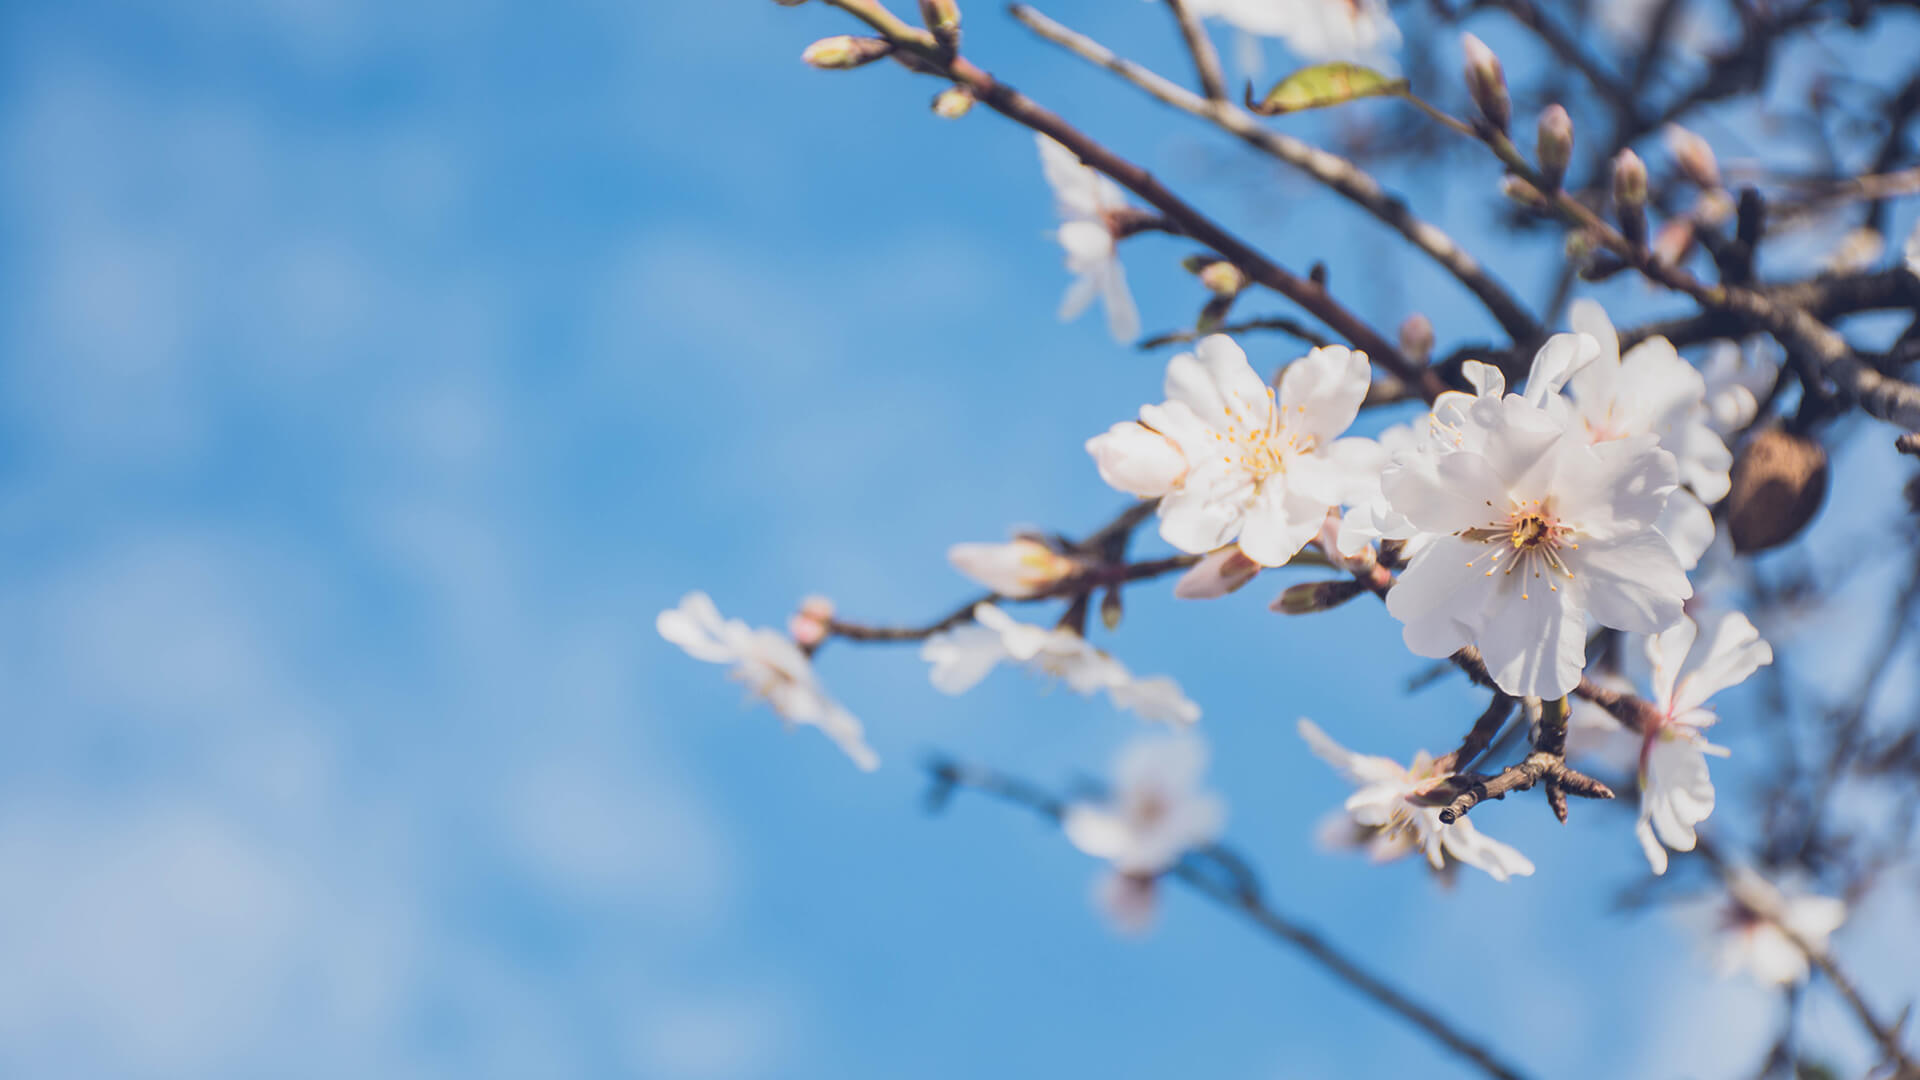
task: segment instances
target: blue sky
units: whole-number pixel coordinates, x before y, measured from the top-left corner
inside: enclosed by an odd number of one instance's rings
[[[1148,939],[1117,940],[1088,904],[1097,868],[1031,819],[969,799],[934,821],[919,813],[917,758],[938,747],[1051,781],[1097,771],[1139,723],[1005,672],[959,701],[935,695],[908,649],[831,647],[820,666],[887,762],[862,776],[812,733],[793,734],[653,634],[653,614],[701,587],[728,613],[775,624],[808,592],[872,621],[924,617],[968,595],[943,551],[1026,522],[1078,532],[1118,509],[1079,446],[1156,394],[1162,362],[1051,318],[1064,282],[1030,136],[984,112],[950,124],[926,113],[935,86],[891,68],[820,74],[796,61],[808,40],[847,28],[831,11],[762,3],[148,3],[8,4],[0,15],[0,706],[10,741],[0,771],[0,1073],[29,1077],[558,1076],[723,1080],[818,1077],[1467,1075],[1315,970],[1194,899],[1176,894]],[[1266,613],[1268,581],[1226,601],[1192,606],[1140,588],[1109,648],[1139,671],[1172,673],[1204,708],[1234,842],[1266,869],[1275,898],[1542,1075],[1718,1076],[1757,1061],[1776,1001],[1712,978],[1683,925],[1610,912],[1615,889],[1644,872],[1623,811],[1584,807],[1564,829],[1533,799],[1488,807],[1475,820],[1535,859],[1538,876],[1503,886],[1469,874],[1449,893],[1412,865],[1376,868],[1313,850],[1311,828],[1343,789],[1291,734],[1304,714],[1356,749],[1398,755],[1451,742],[1479,707],[1458,684],[1401,695],[1416,662],[1376,604],[1293,623]],[[1156,169],[1295,268],[1321,257],[1360,313],[1386,326],[1423,309],[1448,341],[1489,329],[1454,286],[1318,191],[1034,44],[988,5],[974,5],[968,39],[982,61]],[[1077,0],[1055,12],[1171,73],[1183,72],[1162,13],[1142,4]],[[1174,240],[1146,237],[1127,256],[1149,329],[1175,326],[1197,303]],[[1420,210],[1465,232],[1486,218],[1486,191],[1405,183]],[[1548,248],[1494,247],[1503,276],[1534,303],[1549,289]],[[1900,987],[1899,959],[1864,950],[1862,978],[1885,998]],[[1519,956],[1525,973],[1461,992],[1463,967]],[[1845,1022],[1816,1008],[1811,1029],[1851,1053]],[[1630,309],[1648,298],[1623,282],[1599,294]],[[1292,355],[1267,338],[1248,345],[1263,365]]]

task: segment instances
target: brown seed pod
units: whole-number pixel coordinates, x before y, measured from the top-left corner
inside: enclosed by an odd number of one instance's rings
[[[1824,501],[1829,481],[1829,464],[1825,450],[1817,441],[1772,427],[1757,434],[1739,453],[1732,468],[1726,523],[1736,552],[1750,554],[1776,547],[1792,539],[1814,518]]]

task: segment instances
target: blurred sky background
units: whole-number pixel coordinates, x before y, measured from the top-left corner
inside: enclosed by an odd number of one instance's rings
[[[863,776],[813,731],[784,735],[770,713],[655,636],[654,613],[700,587],[727,613],[778,626],[802,595],[823,592],[855,619],[919,620],[970,595],[943,552],[1023,523],[1083,532],[1119,509],[1080,445],[1157,397],[1164,358],[1114,346],[1096,316],[1062,327],[1052,313],[1065,282],[1031,136],[984,111],[950,124],[926,112],[936,85],[891,67],[823,74],[797,62],[809,40],[852,28],[837,12],[750,0],[536,4],[294,0],[10,1],[0,14],[0,717],[0,1075],[11,1077],[466,1077],[819,1078],[1468,1076],[1455,1062],[1287,951],[1177,891],[1146,939],[1117,939],[1088,901],[1099,868],[1022,813],[965,797],[940,819],[919,812],[921,755],[943,748],[1055,783],[1100,770],[1138,721],[1006,671],[961,700],[935,695],[911,649],[829,647],[820,666],[886,760]],[[1470,871],[1449,892],[1410,862],[1383,868],[1314,850],[1313,827],[1347,790],[1292,734],[1301,714],[1360,751],[1445,750],[1480,706],[1456,680],[1407,697],[1414,660],[1379,605],[1357,603],[1308,624],[1267,614],[1280,573],[1223,602],[1176,605],[1163,587],[1134,590],[1121,632],[1100,639],[1138,672],[1173,674],[1203,707],[1234,842],[1266,870],[1276,906],[1321,928],[1540,1075],[1719,1077],[1757,1065],[1780,999],[1713,976],[1689,927],[1665,913],[1617,915],[1618,890],[1644,876],[1629,809],[1580,806],[1564,828],[1533,798],[1485,807],[1474,821],[1533,857],[1539,874],[1503,886]],[[1341,294],[1380,326],[1424,309],[1446,343],[1489,328],[1454,286],[1347,206],[1028,38],[992,4],[968,5],[976,59],[1138,158],[1296,269],[1323,257]],[[1912,910],[1867,908],[1837,938],[1876,1002],[1915,992]],[[1058,0],[1049,11],[1184,79],[1166,13],[1144,3]],[[1146,236],[1126,252],[1150,331],[1191,319],[1199,294],[1174,264],[1187,245]],[[1490,166],[1448,188],[1390,173],[1422,211],[1473,237],[1492,209]],[[1552,244],[1481,249],[1530,303],[1550,291]],[[1827,45],[1887,69],[1913,56],[1914,19],[1885,19],[1878,39],[1834,32]],[[1725,799],[1756,778],[1766,748],[1731,716],[1719,731],[1743,756],[1715,767]],[[1818,1000],[1808,1038],[1862,1061],[1849,1021]],[[1899,472],[1876,438],[1857,482],[1893,490]],[[1594,293],[1631,313],[1650,296],[1624,279]],[[1283,338],[1248,343],[1262,367],[1293,355]]]

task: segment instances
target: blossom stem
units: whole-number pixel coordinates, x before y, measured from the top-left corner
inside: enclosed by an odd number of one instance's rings
[[[1520,1080],[1525,1075],[1499,1058],[1492,1050],[1458,1031],[1445,1019],[1371,971],[1310,928],[1283,915],[1266,902],[1258,876],[1244,858],[1227,848],[1215,846],[1193,852],[1166,874],[1229,911],[1238,914],[1273,937],[1299,951],[1322,968],[1497,1080]],[[1057,824],[1065,815],[1066,803],[1029,781],[992,770],[938,758],[927,766],[931,782],[927,805],[938,810],[959,790],[971,790],[1029,810]]]
[[[1176,18],[1184,40],[1195,64],[1197,74],[1206,98],[1210,101],[1223,102],[1227,100],[1226,83],[1218,55],[1200,19],[1180,0],[1166,0],[1167,6]]]

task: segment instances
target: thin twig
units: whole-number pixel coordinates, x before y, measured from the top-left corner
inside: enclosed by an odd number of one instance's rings
[[[1513,340],[1524,345],[1537,340],[1542,333],[1536,320],[1512,294],[1444,231],[1414,215],[1401,197],[1388,191],[1355,163],[1295,138],[1263,127],[1257,118],[1229,102],[1202,98],[1022,3],[1011,7],[1012,16],[1039,36],[1116,75],[1162,103],[1210,121],[1241,140],[1312,177],[1392,227],[1471,290]]]
[[[1213,847],[1178,863],[1167,875],[1298,950],[1335,977],[1420,1030],[1491,1077],[1518,1080],[1524,1075],[1478,1042],[1459,1032],[1447,1021],[1356,961],[1315,931],[1281,914],[1265,901],[1259,880],[1246,860],[1226,847]],[[1066,803],[1031,782],[991,770],[943,759],[928,764],[934,791],[929,802],[941,806],[957,790],[971,790],[1026,809],[1058,824],[1065,815]],[[1224,875],[1208,874],[1203,861],[1224,870]]]
[[[1180,0],[1166,0],[1167,5],[1175,17],[1189,52],[1195,63],[1197,74],[1206,98],[1213,101],[1227,101],[1226,83],[1217,52],[1200,19]]]

